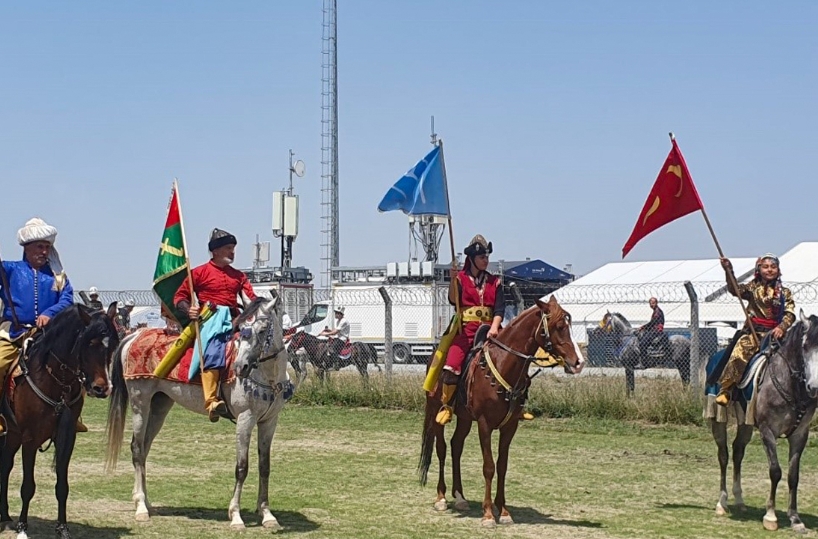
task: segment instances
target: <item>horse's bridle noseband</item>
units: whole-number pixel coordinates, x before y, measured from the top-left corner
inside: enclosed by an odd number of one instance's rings
[[[282,351],[286,350],[286,344],[280,347],[276,347],[271,350],[275,336],[275,325],[272,321],[273,316],[266,315],[262,316],[256,316],[255,322],[262,320],[271,319],[271,322],[266,330],[263,343],[259,357],[249,360],[247,365],[243,366],[240,373],[241,376],[246,378],[252,370],[257,368],[261,364],[279,355]],[[252,328],[249,326],[240,329],[240,336],[244,338],[249,338],[252,334]]]

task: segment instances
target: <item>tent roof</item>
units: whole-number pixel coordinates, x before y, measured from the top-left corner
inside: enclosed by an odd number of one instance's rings
[[[538,259],[533,260],[511,261],[491,262],[489,270],[493,273],[498,273],[501,263],[503,268],[503,274],[506,276],[529,280],[540,281],[571,281],[574,276]]]

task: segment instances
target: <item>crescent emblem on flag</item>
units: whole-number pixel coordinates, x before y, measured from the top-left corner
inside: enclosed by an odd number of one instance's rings
[[[666,172],[670,172],[677,176],[680,180],[678,192],[674,195],[676,198],[680,198],[682,193],[684,184],[682,175],[681,166],[679,165],[670,165]]]
[[[656,212],[659,207],[661,202],[659,196],[656,196],[656,197],[653,203],[643,219],[643,226],[651,215]]]

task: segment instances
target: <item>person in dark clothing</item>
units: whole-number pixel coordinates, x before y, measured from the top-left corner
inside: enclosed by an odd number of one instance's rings
[[[641,353],[645,355],[648,347],[654,339],[662,335],[665,320],[663,311],[658,305],[658,300],[654,297],[649,299],[649,304],[653,312],[649,322],[640,327],[638,331],[639,347]]]

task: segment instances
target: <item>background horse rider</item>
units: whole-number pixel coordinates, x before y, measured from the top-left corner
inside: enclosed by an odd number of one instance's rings
[[[658,305],[658,299],[652,296],[649,300],[649,305],[653,311],[649,322],[640,327],[638,331],[638,335],[639,349],[643,355],[647,354],[648,346],[658,337],[662,336],[665,320],[664,314],[662,310]]]
[[[201,356],[203,363],[201,376],[206,409],[211,422],[217,422],[220,416],[227,416],[227,406],[218,396],[218,386],[222,370],[225,366],[225,353],[227,344],[232,334],[232,319],[239,315],[238,297],[241,296],[245,305],[257,298],[245,274],[231,266],[235,256],[236,238],[228,232],[215,228],[211,234],[208,248],[211,253],[211,261],[192,269],[193,287],[199,303],[210,302],[217,306],[217,312],[201,326],[203,354],[198,351],[198,342],[194,347],[194,361]],[[192,320],[198,319],[200,308],[192,305],[190,288],[186,279],[176,293],[173,300],[176,309],[185,314]]]
[[[326,328],[319,333],[319,336],[324,336],[329,338],[328,354],[340,355],[343,348],[349,341],[350,331],[350,325],[348,321],[344,316],[345,310],[344,306],[338,306],[334,308],[335,322],[335,329]]]
[[[446,362],[441,376],[442,390],[441,400],[443,404],[436,418],[437,423],[444,425],[451,421],[453,410],[451,404],[467,353],[472,347],[474,338],[481,324],[491,324],[488,334],[489,338],[496,337],[499,332],[503,317],[505,304],[502,285],[498,277],[488,272],[489,256],[493,250],[492,242],[487,242],[483,235],[476,235],[463,251],[467,257],[462,270],[452,267],[450,275],[449,302],[455,306],[459,300],[462,310],[462,315],[460,331],[455,337],[447,353]]]
[[[757,259],[754,276],[751,282],[738,285],[738,290],[734,290],[731,284],[732,265],[728,258],[722,258],[721,263],[725,271],[729,292],[748,302],[747,308],[753,328],[761,341],[769,334],[773,339],[780,340],[795,321],[795,304],[790,290],[782,285],[779,259],[774,255],[768,253]],[[721,388],[716,400],[717,404],[724,406],[730,402],[733,389],[740,380],[750,359],[759,352],[760,346],[746,323],[743,331],[736,343],[719,381]]]

